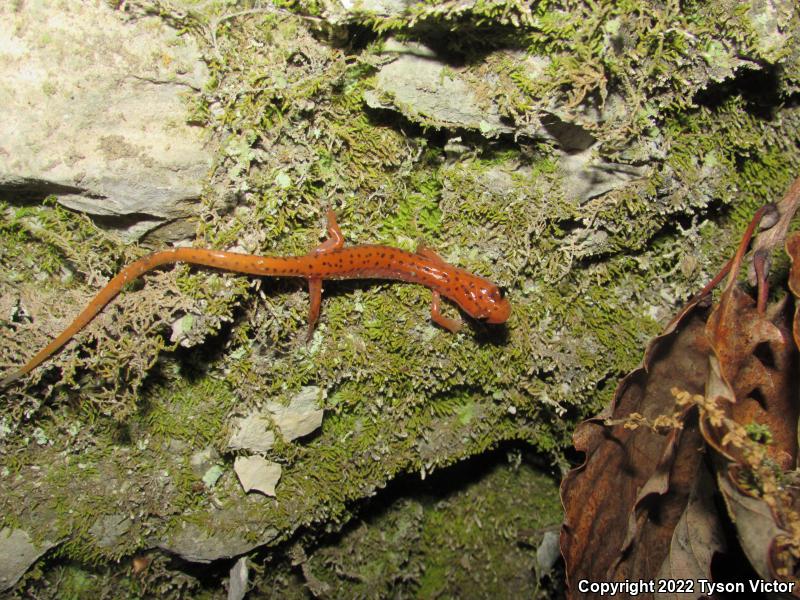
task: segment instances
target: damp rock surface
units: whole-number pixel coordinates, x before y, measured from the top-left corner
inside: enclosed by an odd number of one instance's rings
[[[53,193],[64,206],[95,216],[129,240],[155,235],[155,239],[179,239],[194,231],[188,219],[195,214],[203,180],[210,166],[212,155],[202,128],[187,124],[189,101],[207,79],[207,69],[196,44],[187,36],[180,36],[154,16],[125,21],[125,15],[102,2],[68,2],[56,7],[42,0],[22,3],[6,2],[0,8],[0,94],[4,101],[0,120],[0,190],[3,194],[39,200]]]

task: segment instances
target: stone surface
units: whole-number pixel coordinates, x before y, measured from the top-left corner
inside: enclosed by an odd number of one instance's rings
[[[0,592],[13,586],[34,562],[49,549],[55,546],[54,542],[45,542],[40,545],[35,545],[28,534],[24,530],[18,529],[2,528],[0,532]]]
[[[262,409],[254,412],[238,420],[233,427],[233,432],[229,440],[229,448],[236,450],[249,450],[255,452],[264,452],[272,448],[276,436],[270,428],[270,423],[274,423],[285,441],[291,441],[313,432],[321,426],[324,410],[317,407],[321,392],[320,388],[315,386],[305,386],[291,400],[288,406],[275,402],[270,402]]]
[[[96,544],[101,547],[110,549],[114,547],[119,543],[120,537],[129,531],[132,523],[130,518],[125,515],[117,514],[100,517],[90,528],[89,532],[94,538]]]
[[[0,119],[0,191],[11,201],[26,199],[37,201],[53,193],[62,205],[92,214],[130,240],[145,237],[177,239],[193,232],[194,226],[185,220],[192,214],[212,157],[203,143],[203,129],[187,125],[187,107],[184,94],[200,88],[208,76],[197,47],[189,36],[180,37],[155,16],[124,22],[123,15],[100,2],[54,2],[35,0],[21,3],[0,3],[0,97],[4,106]]]
[[[496,107],[486,100],[480,100],[477,91],[463,78],[445,64],[429,56],[422,56],[416,51],[397,55],[397,59],[381,68],[376,77],[376,91],[365,92],[364,98],[371,108],[395,108],[412,120],[426,122],[439,127],[456,128],[461,127],[480,131],[489,137],[502,133],[511,133],[514,129],[502,123]]]
[[[161,542],[158,547],[178,555],[183,559],[194,562],[206,563],[222,558],[229,558],[243,554],[274,539],[278,533],[274,528],[268,528],[260,531],[258,535],[248,538],[247,533],[239,519],[240,506],[227,511],[223,510],[218,511],[216,524],[220,527],[217,531],[210,533],[201,526],[194,523],[185,521],[181,523],[180,529],[170,535],[168,540]]]
[[[238,420],[234,426],[234,430],[229,440],[229,448],[236,450],[248,450],[256,452],[264,452],[270,449],[274,445],[275,439],[274,433],[268,429],[269,425],[268,417],[259,412],[256,412]]]
[[[477,108],[496,101],[508,126],[520,127],[497,144],[480,140],[481,121],[471,112],[472,132],[459,127],[430,136],[395,121],[358,114],[360,91],[372,80],[373,44],[318,48],[308,30],[319,21],[266,17],[228,5],[231,17],[219,22],[220,91],[209,90],[209,100],[227,108],[211,125],[216,135],[253,134],[262,146],[233,135],[229,147],[242,149],[230,176],[220,168],[220,188],[248,190],[235,214],[215,224],[208,239],[233,240],[242,248],[267,250],[286,241],[291,247],[313,235],[313,217],[329,202],[339,209],[349,242],[411,242],[416,235],[442,241],[438,248],[456,264],[473,268],[509,287],[515,302],[514,320],[496,343],[488,343],[479,324],[454,337],[427,325],[427,292],[401,285],[345,284],[326,294],[323,324],[311,345],[289,343],[292,322],[308,308],[304,291],[285,297],[281,285],[241,313],[236,336],[215,339],[224,346],[206,374],[195,381],[196,370],[177,371],[170,357],[157,369],[175,384],[146,397],[155,410],[135,417],[129,442],[114,428],[94,425],[84,408],[108,372],[91,366],[78,402],[56,399],[57,411],[38,412],[14,427],[4,447],[29,476],[13,487],[2,481],[13,520],[29,517],[24,526],[36,540],[52,530],[80,533],[71,515],[142,514],[116,548],[101,555],[110,562],[134,548],[158,544],[188,560],[206,561],[239,555],[257,546],[291,538],[300,526],[311,541],[350,518],[357,503],[417,469],[424,474],[520,438],[552,450],[569,439],[569,416],[597,399],[597,382],[610,382],[638,353],[654,323],[642,314],[668,320],[671,308],[718,268],[707,248],[736,234],[718,233],[715,222],[743,196],[751,203],[797,166],[797,110],[771,105],[776,119],[752,123],[744,102],[734,114],[721,105],[699,120],[697,107],[681,109],[712,76],[731,78],[731,58],[745,55],[738,44],[709,45],[703,31],[712,20],[699,16],[700,29],[664,28],[664,42],[674,35],[687,44],[685,56],[649,64],[647,54],[633,58],[635,69],[610,71],[630,75],[633,87],[645,95],[639,116],[653,127],[630,151],[625,127],[615,131],[582,107],[562,102],[562,91],[600,92],[584,72],[555,72],[551,58],[532,55],[520,73],[532,82],[564,77],[550,96],[525,96],[531,107],[520,114],[489,86],[508,72],[479,61],[504,45],[488,37],[474,64],[462,65],[430,53],[444,79],[461,79]],[[280,500],[242,492],[235,478],[223,476],[211,491],[200,484],[202,469],[187,473],[188,458],[212,439],[216,446],[227,434],[229,408],[259,404],[262,380],[271,391],[281,382],[313,381],[337,395],[328,403],[337,412],[314,442],[300,449],[283,446],[274,458],[292,466],[283,478]],[[414,595],[425,564],[411,538],[421,519],[418,506],[392,519],[400,526],[375,531],[373,545],[338,544],[327,582],[342,574],[344,590],[363,582],[366,596],[378,589]],[[516,562],[523,581],[531,581],[532,557],[481,562],[480,548],[452,512],[440,513],[432,557],[442,559],[449,548],[466,549],[442,565],[449,570],[441,596],[457,596],[460,582],[496,581],[497,565]],[[654,48],[636,29],[638,18],[615,25],[626,36],[614,38],[613,21],[597,19],[608,32],[606,59],[614,66],[639,47]],[[615,165],[598,161],[601,157],[656,169],[646,183],[587,207],[617,176]],[[537,510],[505,509],[490,493],[498,484],[482,487],[488,516],[518,522]],[[304,594],[316,584],[278,546],[271,550]],[[226,570],[199,570],[210,575],[208,593],[220,596]],[[605,105],[633,114],[636,97],[615,103],[613,86]],[[424,26],[434,35],[450,30],[453,20],[430,19]],[[525,132],[549,134],[558,144],[530,145]],[[537,491],[508,478],[518,497],[539,498]],[[253,348],[253,368],[232,369],[233,362]],[[12,340],[28,317],[24,314],[1,333]],[[197,410],[176,420],[169,410],[196,402]],[[675,72],[688,84],[661,96]],[[504,524],[482,517],[484,532],[506,531]],[[580,56],[570,40],[542,39],[568,48],[564,56]],[[93,551],[94,545],[75,536],[75,555]],[[250,576],[266,590],[274,568]],[[288,109],[284,119],[258,118],[280,105]],[[218,391],[217,378],[222,371],[235,399]],[[370,569],[376,560],[398,567],[389,574]],[[781,85],[789,85],[779,64],[768,69]],[[686,127],[665,137],[665,125],[685,120]],[[608,235],[617,236],[616,252],[603,254]],[[270,411],[259,405],[275,435],[280,430]],[[350,560],[352,548],[363,553],[365,568]],[[723,87],[735,97],[743,82],[729,81]],[[715,161],[691,149],[717,148]],[[454,471],[472,485],[472,467]],[[26,32],[0,36],[0,48]],[[677,267],[689,257],[697,260],[690,272]],[[29,0],[15,3],[22,12],[39,5]],[[452,139],[443,156],[436,152],[443,138]],[[100,345],[97,359],[118,354]],[[400,211],[404,222],[383,229]],[[665,223],[655,239],[649,223]],[[388,93],[378,98],[399,112]],[[369,588],[377,578],[387,582],[386,588]],[[656,82],[639,75],[655,68]],[[35,434],[45,424],[48,444]],[[449,505],[454,492],[445,488],[441,494]],[[620,143],[597,151],[606,138]],[[38,592],[34,580],[20,594]],[[103,568],[111,581],[121,572]],[[520,546],[512,530],[510,551]],[[577,22],[572,8],[563,18]],[[554,521],[530,525],[537,531]],[[251,347],[237,333],[247,332]]]
[[[342,26],[352,20],[354,16],[368,14],[388,16],[401,14],[417,2],[414,0],[333,0],[322,4],[323,12],[322,16],[328,24]]]
[[[539,116],[524,124],[514,125],[500,117],[500,109],[491,98],[502,92],[498,77],[482,79],[464,68],[449,65],[429,48],[420,44],[389,41],[384,48],[386,55],[397,54],[396,59],[382,67],[376,77],[375,90],[366,92],[365,99],[369,107],[397,110],[410,120],[446,128],[463,128],[475,131],[488,138],[504,134],[552,140],[561,152],[560,164],[566,196],[578,199],[582,203],[624,186],[632,180],[642,178],[648,173],[647,169],[600,159],[593,150],[597,140],[584,125],[595,125],[603,120],[604,114],[589,106],[567,112],[544,104]],[[547,67],[548,60],[503,51],[504,58],[524,67],[533,78]],[[625,110],[622,99],[612,95],[606,101],[606,112]],[[469,150],[465,146],[457,154]]]
[[[279,464],[269,461],[260,456],[253,456],[249,457],[237,457],[234,463],[234,469],[245,492],[257,491],[270,496],[275,496],[275,487],[280,479],[282,470]]]
[[[228,592],[228,600],[242,600],[248,589],[248,585],[249,571],[246,557],[240,557],[231,569],[230,572]]]
[[[559,161],[559,166],[563,175],[563,184],[565,196],[576,199],[579,204],[583,204],[590,200],[613,190],[621,188],[633,180],[641,179],[649,173],[648,168],[611,162],[598,157],[590,150],[585,150],[580,152],[563,154]]]
[[[324,411],[316,407],[320,396],[320,388],[313,386],[307,386],[302,388],[298,394],[294,396],[288,406],[284,406],[272,403],[268,405],[268,409],[272,414],[272,418],[279,429],[285,441],[291,441],[317,430],[321,425]]]
[[[203,477],[210,469],[219,464],[220,460],[219,453],[212,447],[207,447],[192,454],[190,458],[190,463],[193,473],[199,477]]]
[[[430,49],[419,44],[392,42],[384,47],[385,54],[397,54],[396,59],[382,67],[376,77],[375,90],[364,94],[369,107],[397,110],[410,120],[445,128],[463,128],[477,132],[489,139],[502,134],[552,140],[561,153],[560,166],[563,176],[565,194],[583,203],[645,176],[648,169],[606,161],[596,156],[593,150],[597,140],[584,125],[595,125],[604,118],[602,114],[588,106],[574,114],[544,105],[538,117],[525,124],[515,125],[501,118],[500,110],[492,98],[501,93],[498,77],[482,79],[464,68],[448,65]],[[505,59],[525,66],[532,76],[546,68],[547,60],[505,52]],[[613,95],[606,102],[607,111],[620,110],[621,100]],[[456,156],[470,148],[452,144]]]
[[[536,563],[540,574],[549,573],[560,556],[559,535],[556,531],[547,531],[543,536],[542,540],[536,551]]]

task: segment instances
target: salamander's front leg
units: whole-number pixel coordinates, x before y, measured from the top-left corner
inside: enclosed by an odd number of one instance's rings
[[[322,282],[321,278],[309,278],[308,281],[309,286],[310,304],[309,318],[307,340],[311,339],[313,335],[314,329],[320,313],[321,302]]]
[[[344,238],[336,221],[335,215],[331,209],[328,209],[327,214],[327,228],[328,238],[318,246],[315,248],[314,253],[321,254],[337,250],[343,247],[344,243]]]
[[[420,242],[417,247],[416,252],[419,255],[441,265],[449,265],[433,250],[425,245],[424,243]]]
[[[434,322],[453,333],[457,333],[462,328],[463,324],[460,320],[457,320],[446,317],[441,313],[440,308],[441,298],[439,292],[433,290],[433,295],[431,307],[431,317]]]

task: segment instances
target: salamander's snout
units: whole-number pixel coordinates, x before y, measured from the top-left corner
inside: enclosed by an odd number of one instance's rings
[[[506,297],[506,291],[503,287],[492,286],[484,290],[484,295],[483,309],[482,313],[479,317],[481,321],[491,324],[501,324],[507,321],[511,312],[511,307],[510,303]]]
[[[471,317],[486,324],[501,324],[507,321],[511,313],[511,305],[507,297],[507,293],[505,289],[496,285],[485,278],[463,271],[459,271],[453,285],[442,289],[442,293],[457,304],[466,313]]]

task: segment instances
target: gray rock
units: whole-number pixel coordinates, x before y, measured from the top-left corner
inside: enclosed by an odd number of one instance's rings
[[[308,434],[314,431],[321,426],[324,411],[317,406],[320,395],[320,388],[313,386],[307,386],[302,388],[297,395],[293,397],[288,406],[270,403],[267,408],[272,414],[272,418],[279,429],[285,441],[290,441]]]
[[[57,544],[54,542],[45,541],[37,545],[33,543],[30,537],[24,530],[18,529],[2,528],[0,532],[0,591],[4,591],[15,585],[29,567],[48,550]]]
[[[334,0],[322,4],[324,10],[322,16],[326,22],[332,25],[342,25],[351,21],[355,15],[370,14],[384,16],[400,15],[412,5],[418,3],[412,0]]]
[[[192,470],[196,475],[201,476],[210,468],[218,463],[220,459],[219,453],[212,447],[207,447],[192,454],[190,458],[190,463]]]
[[[89,530],[89,534],[93,536],[97,545],[104,548],[114,548],[119,542],[119,538],[130,530],[131,522],[129,516],[116,514],[118,515],[107,515],[100,518],[95,522]]]
[[[395,15],[402,14],[411,5],[417,3],[406,0],[340,0],[340,4],[345,10],[349,11],[388,15]]]
[[[246,594],[249,575],[249,571],[246,557],[239,558],[230,571],[229,577],[228,600],[242,600]]]
[[[536,562],[539,574],[542,575],[549,573],[560,556],[559,534],[553,531],[549,531],[544,534],[541,542],[536,551]]]
[[[257,547],[272,541],[277,535],[277,530],[271,528],[261,531],[255,540],[248,540],[247,530],[239,520],[237,515],[220,511],[216,518],[217,530],[211,535],[207,529],[194,523],[184,521],[180,529],[171,535],[169,539],[158,544],[160,548],[178,555],[187,561],[206,563],[222,558],[228,558],[244,554]]]
[[[393,61],[381,67],[376,77],[375,89],[363,94],[367,105],[373,108],[396,110],[412,121],[447,129],[463,128],[474,131],[489,139],[505,134],[533,139],[546,139],[554,142],[560,154],[567,196],[579,198],[581,203],[623,186],[633,179],[645,177],[647,169],[605,161],[595,156],[593,149],[598,141],[591,130],[613,115],[629,111],[624,98],[609,93],[601,110],[589,103],[569,108],[552,103],[553,99],[541,98],[537,110],[530,110],[524,122],[513,123],[511,118],[504,119],[495,98],[504,92],[498,75],[478,75],[465,67],[449,65],[429,48],[420,44],[390,40],[384,46],[385,55],[397,55]],[[498,51],[496,62],[506,61],[518,66],[534,81],[549,65],[549,59],[527,55],[518,52]],[[458,137],[451,140],[445,150],[452,161],[469,152],[469,147]],[[648,146],[628,149],[629,159],[641,162],[653,156],[658,149]]]
[[[234,430],[229,440],[228,444],[231,449],[238,450],[248,450],[256,452],[265,452],[273,447],[275,440],[275,435],[269,428],[269,418],[260,412],[256,412],[238,420],[234,426]]]
[[[193,473],[202,480],[205,485],[210,488],[214,486],[223,474],[225,470],[224,466],[220,464],[220,457],[217,451],[213,447],[209,447],[205,449],[194,453],[190,458],[190,463]]]
[[[275,488],[281,476],[282,472],[281,465],[267,460],[261,456],[252,456],[250,457],[237,457],[234,464],[234,469],[245,492],[257,491],[269,496],[276,496]]]
[[[563,184],[566,197],[575,199],[579,204],[583,204],[610,191],[621,188],[636,179],[644,179],[649,172],[648,168],[618,163],[613,163],[598,157],[589,149],[581,152],[570,154],[563,154],[558,162],[563,175]]]
[[[364,97],[369,107],[397,109],[409,119],[447,128],[464,128],[481,131],[487,138],[502,133],[512,133],[513,129],[501,121],[497,107],[487,100],[482,100],[470,82],[456,71],[434,57],[424,56],[415,48],[408,53],[400,54],[397,59],[381,68],[376,77],[376,89],[365,93]]]
[[[194,231],[186,219],[192,214],[212,158],[203,144],[202,129],[188,125],[184,95],[202,86],[207,74],[198,49],[190,36],[180,37],[155,16],[125,23],[106,3],[73,2],[55,10],[43,0],[0,5],[0,87],[3,109],[0,115],[0,192],[11,198],[39,200],[53,193],[63,205],[98,217],[129,240],[149,235],[176,239]]]
[[[265,452],[274,446],[275,436],[269,424],[273,423],[279,430],[285,441],[291,441],[315,431],[321,426],[324,410],[317,407],[321,392],[320,388],[315,386],[305,386],[292,398],[288,406],[275,402],[270,402],[262,409],[254,412],[236,421],[228,445],[233,450],[249,450],[255,452]]]

